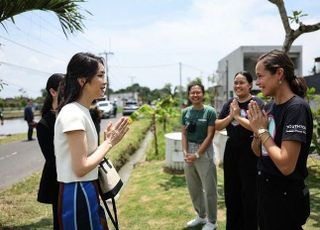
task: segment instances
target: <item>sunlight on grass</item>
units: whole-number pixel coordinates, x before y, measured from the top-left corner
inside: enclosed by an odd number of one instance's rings
[[[185,179],[183,175],[174,175],[166,173],[163,171],[164,161],[151,161],[138,164],[130,178],[128,183],[122,192],[118,202],[119,216],[121,229],[144,229],[148,230],[167,229],[165,230],[185,229],[186,222],[194,217],[194,213],[187,189]],[[303,229],[314,230],[319,229],[320,225],[319,213],[320,209],[320,192],[319,183],[320,175],[319,160],[309,159],[308,163],[310,174],[307,180],[311,194],[311,215]],[[223,169],[217,166],[218,182],[218,223],[219,229],[225,229],[225,224],[226,218],[223,189]],[[192,229],[202,229],[200,227]]]
[[[0,136],[0,145],[5,144],[14,143],[12,142],[22,141],[27,139],[27,133],[18,133],[20,134],[15,134],[3,136]],[[36,131],[34,131],[33,135],[35,138],[36,134]]]
[[[122,193],[118,202],[121,229],[143,229],[157,229],[184,229],[186,222],[195,216],[187,189],[184,175],[174,175],[166,173],[163,170],[164,161],[153,161],[141,163],[135,168],[134,172],[131,176],[127,185]],[[218,223],[222,230],[224,229],[225,213],[225,209],[220,209],[218,213]],[[219,185],[219,191],[221,191],[222,183],[222,169],[218,167]],[[223,194],[219,194],[219,203],[223,202]]]

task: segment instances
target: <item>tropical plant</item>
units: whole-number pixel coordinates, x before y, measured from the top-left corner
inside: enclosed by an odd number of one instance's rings
[[[15,23],[14,17],[22,13],[35,10],[50,11],[56,14],[60,23],[62,30],[66,37],[68,37],[68,33],[73,33],[77,31],[83,31],[84,25],[82,20],[86,19],[84,15],[80,13],[81,8],[79,7],[79,3],[85,2],[85,0],[0,0],[0,23],[6,31],[6,27],[3,21],[10,20]],[[5,84],[1,78],[0,81],[0,92]],[[91,15],[90,11],[84,10],[87,13]]]
[[[85,2],[85,0],[31,0],[0,0],[0,22],[2,26],[6,29],[4,22],[6,20],[10,20],[15,23],[14,17],[19,14],[26,12],[35,10],[50,11],[56,14],[61,25],[62,30],[66,37],[68,33],[73,33],[77,31],[83,31],[84,26],[83,21],[85,17],[80,11],[79,3]],[[86,13],[91,14],[88,10],[84,10]]]
[[[142,106],[129,117],[133,120],[134,120],[141,116],[147,116],[151,118],[151,122],[152,132],[154,136],[155,150],[155,154],[158,155],[158,143],[156,126],[156,122],[159,121],[163,124],[163,130],[166,131],[166,125],[169,118],[179,116],[180,114],[177,109],[177,103],[175,99],[170,95],[158,101],[155,105],[156,106],[151,106],[147,104],[142,105]]]
[[[292,16],[288,16],[289,19],[291,23],[295,23],[298,24],[302,23],[300,19],[302,17],[308,16],[308,14],[303,14],[302,11],[295,11],[291,12],[294,14]]]
[[[313,132],[311,144],[310,149],[310,153],[315,153],[315,152],[319,154],[320,156],[320,116],[315,113],[313,113]]]
[[[313,120],[313,132],[310,149],[310,153],[312,153],[317,152],[320,156],[320,109],[314,109],[312,110]],[[316,91],[315,88],[312,87],[307,89],[307,94],[306,96],[308,103],[316,98],[316,94],[315,96]]]

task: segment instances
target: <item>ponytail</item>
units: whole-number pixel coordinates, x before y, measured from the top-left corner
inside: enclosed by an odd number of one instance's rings
[[[302,77],[296,77],[291,81],[289,83],[290,88],[293,92],[293,93],[303,98],[306,96],[307,89],[307,85],[305,79]]]

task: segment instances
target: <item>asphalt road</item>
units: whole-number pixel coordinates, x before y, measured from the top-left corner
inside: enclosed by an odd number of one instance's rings
[[[19,181],[37,171],[40,171],[42,168],[44,163],[44,159],[37,141],[36,140],[32,141],[26,141],[18,142],[2,145],[0,147],[0,189],[5,188]]]
[[[44,163],[44,158],[42,154],[37,140],[32,141],[24,141],[18,142],[2,145],[0,145],[0,189],[6,188],[15,183],[20,181],[36,172],[38,172],[42,170]],[[112,118],[110,119],[102,119],[101,124],[101,130],[103,131],[106,124],[110,121],[114,123],[117,118]]]

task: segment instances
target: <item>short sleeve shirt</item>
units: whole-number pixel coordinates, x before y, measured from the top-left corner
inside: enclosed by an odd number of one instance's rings
[[[190,106],[186,108],[182,111],[182,116],[181,121],[182,125],[187,126],[191,124],[195,124],[195,129],[193,132],[189,132],[187,128],[187,140],[190,142],[198,143],[202,143],[207,136],[207,132],[208,126],[214,126],[214,125],[216,118],[216,112],[214,108],[210,106],[205,105],[202,110],[197,110]]]
[[[85,133],[87,143],[88,151],[88,156],[92,154],[96,150],[97,146],[97,142],[98,138],[94,124],[90,116],[89,109],[76,102],[74,102],[64,106],[59,113],[56,120],[55,127],[55,131],[54,142],[56,159],[57,173],[57,180],[64,183],[80,181],[91,181],[97,179],[98,175],[98,169],[97,167],[82,177],[77,177],[72,168],[71,156],[71,152],[69,150],[69,146],[68,141],[66,136],[66,132],[79,130],[83,130]]]
[[[237,140],[249,141],[246,143],[251,143],[251,141],[253,134],[251,131],[245,128],[241,125],[235,120],[233,120],[226,128],[229,138],[239,141]],[[256,101],[260,108],[262,108],[264,104],[262,100],[257,97],[253,97],[249,100],[247,101],[242,103],[238,102],[240,109],[240,116],[248,119],[247,113],[248,107],[249,102],[252,100]],[[229,115],[230,111],[230,105],[233,100],[233,98],[226,103],[224,105],[219,115],[219,119],[223,119]]]
[[[274,141],[279,148],[281,148],[281,142],[287,140],[301,142],[301,148],[300,150],[296,168],[292,174],[288,176],[292,179],[303,179],[308,175],[306,164],[311,142],[313,129],[313,123],[312,114],[309,106],[304,99],[298,96],[294,96],[287,102],[278,105],[272,102],[265,107],[268,113],[269,120],[268,125],[268,129]],[[266,173],[278,176],[282,176],[281,172],[278,169],[269,156],[268,153],[264,147],[262,147],[262,154],[259,160],[258,167],[260,169]]]

